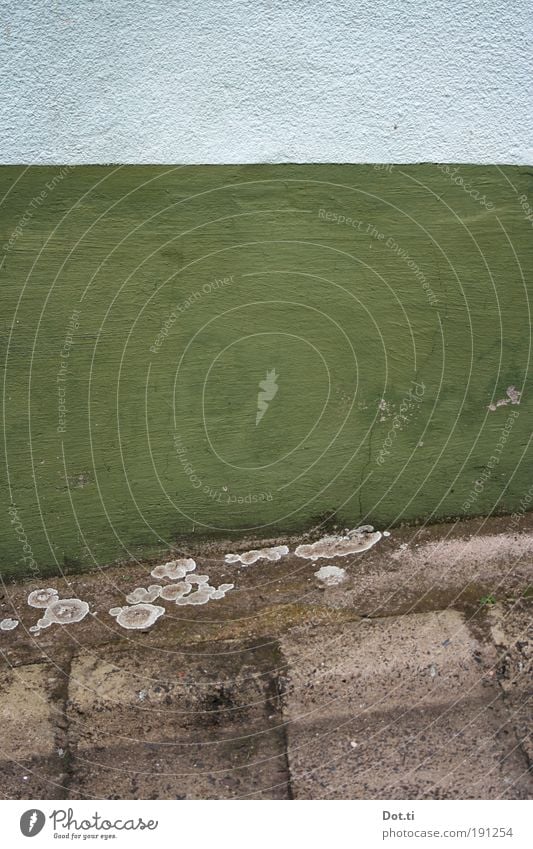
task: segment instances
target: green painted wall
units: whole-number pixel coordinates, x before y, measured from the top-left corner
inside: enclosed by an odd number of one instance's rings
[[[306,527],[333,512],[341,526],[370,522],[377,526],[517,509],[530,485],[527,451],[532,405],[527,386],[530,351],[529,300],[533,255],[531,174],[527,168],[462,166],[451,173],[438,166],[259,165],[255,166],[0,168],[1,334],[5,429],[0,562],[3,576],[107,563],[117,558],[147,554],[192,537],[243,535],[265,537]],[[259,383],[274,369],[277,391],[257,425]],[[511,385],[523,393],[520,403],[488,409]]]

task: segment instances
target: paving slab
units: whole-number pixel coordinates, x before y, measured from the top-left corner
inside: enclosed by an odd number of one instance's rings
[[[14,799],[35,798],[61,798],[64,792],[65,776],[65,749],[63,744],[64,719],[58,693],[62,685],[62,673],[52,664],[43,663],[17,667],[0,672],[0,725],[2,732],[0,747],[0,797]]]
[[[324,798],[526,798],[531,792],[526,760],[518,745],[496,677],[497,654],[493,645],[471,630],[463,615],[453,610],[435,613],[417,614],[316,629],[295,628],[281,638],[282,650],[287,662],[285,704],[291,789],[295,799]]]
[[[74,661],[71,672],[68,707],[71,766],[70,797],[143,798],[191,799],[198,798],[287,798],[289,792],[284,732],[275,681],[279,656],[272,646],[219,643],[192,650],[156,651],[135,646],[128,650],[105,649],[82,652]]]

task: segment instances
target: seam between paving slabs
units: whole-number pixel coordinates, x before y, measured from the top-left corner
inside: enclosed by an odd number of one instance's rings
[[[57,718],[55,724],[55,747],[63,752],[61,757],[63,768],[61,789],[65,792],[55,798],[63,799],[67,797],[73,774],[69,729],[70,725],[67,712],[72,666],[76,652],[72,651],[66,654],[62,663],[60,661],[54,663],[59,678],[58,683],[52,692],[52,703],[57,713]]]

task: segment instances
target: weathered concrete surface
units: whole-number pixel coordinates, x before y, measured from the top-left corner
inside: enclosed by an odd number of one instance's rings
[[[462,614],[455,611],[443,611],[319,629],[313,634],[302,628],[291,630],[281,641],[290,672],[287,694],[288,744],[291,785],[295,798],[456,798],[458,794],[468,798],[522,797],[526,791],[524,754],[520,751],[494,677],[496,654],[493,645],[487,645],[472,635]]]
[[[0,673],[0,726],[2,730],[0,749],[0,774],[1,796],[5,798],[53,798],[60,795],[65,782],[65,763],[64,726],[61,695],[62,684],[64,677],[57,665],[50,663],[34,663],[30,665],[3,669]]]
[[[512,534],[503,518],[421,530],[405,528],[367,553],[329,561],[345,568],[348,577],[340,586],[324,589],[313,576],[318,565],[289,556],[281,561],[244,568],[223,565],[224,547],[197,552],[199,566],[214,582],[231,578],[237,586],[222,601],[197,608],[178,608],[165,601],[167,613],[148,632],[124,632],[106,611],[149,577],[150,563],[46,581],[58,590],[88,600],[92,615],[72,626],[53,626],[36,636],[27,631],[41,613],[25,604],[36,582],[5,586],[0,615],[20,618],[18,629],[0,634],[2,654],[0,712],[3,728],[0,794],[9,798],[526,798],[531,796],[531,650],[532,518],[526,515]]]
[[[134,649],[119,651],[82,652],[73,662],[67,715],[69,719],[72,779],[69,785],[70,796],[104,796],[115,798],[208,798],[247,797],[287,798],[288,778],[284,737],[276,689],[276,657],[268,647],[218,643],[190,651],[169,648],[165,651]]]

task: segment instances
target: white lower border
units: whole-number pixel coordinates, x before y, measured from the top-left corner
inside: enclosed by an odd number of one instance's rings
[[[379,846],[410,847],[450,847],[479,846],[520,848],[533,846],[531,803],[515,801],[305,801],[290,803],[271,801],[64,801],[54,800],[31,803],[27,801],[1,801],[2,843],[5,847],[45,847],[78,844],[98,846],[135,847],[161,844],[165,846],[210,847],[214,849],[247,849],[276,846],[321,849],[335,845],[366,849]],[[23,830],[35,832],[26,837],[21,830],[21,816]]]

